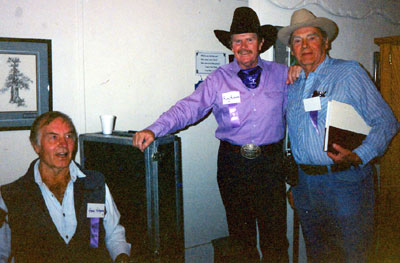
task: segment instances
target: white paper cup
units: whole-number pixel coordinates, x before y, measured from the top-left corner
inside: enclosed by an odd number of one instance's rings
[[[102,129],[102,133],[107,135],[112,134],[112,132],[114,129],[115,122],[116,118],[116,116],[112,115],[101,115],[100,117]]]

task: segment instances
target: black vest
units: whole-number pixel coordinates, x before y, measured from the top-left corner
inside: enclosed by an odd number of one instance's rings
[[[99,241],[98,248],[90,248],[90,218],[87,218],[87,203],[105,203],[105,183],[103,175],[94,171],[84,171],[86,178],[77,178],[74,184],[74,199],[77,222],[76,232],[68,244],[60,236],[52,220],[47,208],[39,187],[34,180],[34,166],[35,160],[30,166],[26,174],[22,177],[12,183],[1,187],[1,193],[8,210],[8,220],[11,230],[11,241],[12,255],[15,259],[15,263],[48,263],[60,262],[71,263],[96,262],[100,263],[112,261],[106,248],[104,240],[105,232],[102,219],[100,219],[99,230]]]

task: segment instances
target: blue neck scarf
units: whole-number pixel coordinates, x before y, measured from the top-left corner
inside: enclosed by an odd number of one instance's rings
[[[255,67],[250,69],[242,70],[238,71],[238,75],[246,87],[251,88],[249,89],[254,89],[258,87],[260,81],[261,71],[262,73],[262,68],[258,66]]]

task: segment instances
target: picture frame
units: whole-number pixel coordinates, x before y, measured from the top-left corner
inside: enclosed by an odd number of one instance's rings
[[[17,130],[25,130],[30,128],[35,118],[41,114],[52,110],[52,81],[51,40],[45,39],[11,38],[0,38],[0,131]]]

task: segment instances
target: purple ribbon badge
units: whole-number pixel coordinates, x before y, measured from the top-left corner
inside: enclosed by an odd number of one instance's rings
[[[312,122],[313,125],[316,130],[316,131],[319,136],[318,123],[318,111],[310,111],[310,115]]]
[[[310,117],[312,121],[312,123],[314,127],[315,128],[318,135],[320,134],[318,128],[318,111],[310,111]],[[319,91],[315,90],[312,97],[325,97],[326,91]]]
[[[99,236],[99,225],[100,219],[98,218],[91,218],[90,236],[90,247],[94,248],[98,248]]]
[[[228,106],[230,107],[229,108],[230,120],[233,128],[236,128],[240,126],[240,121],[238,112],[236,106],[238,104],[232,104]]]

